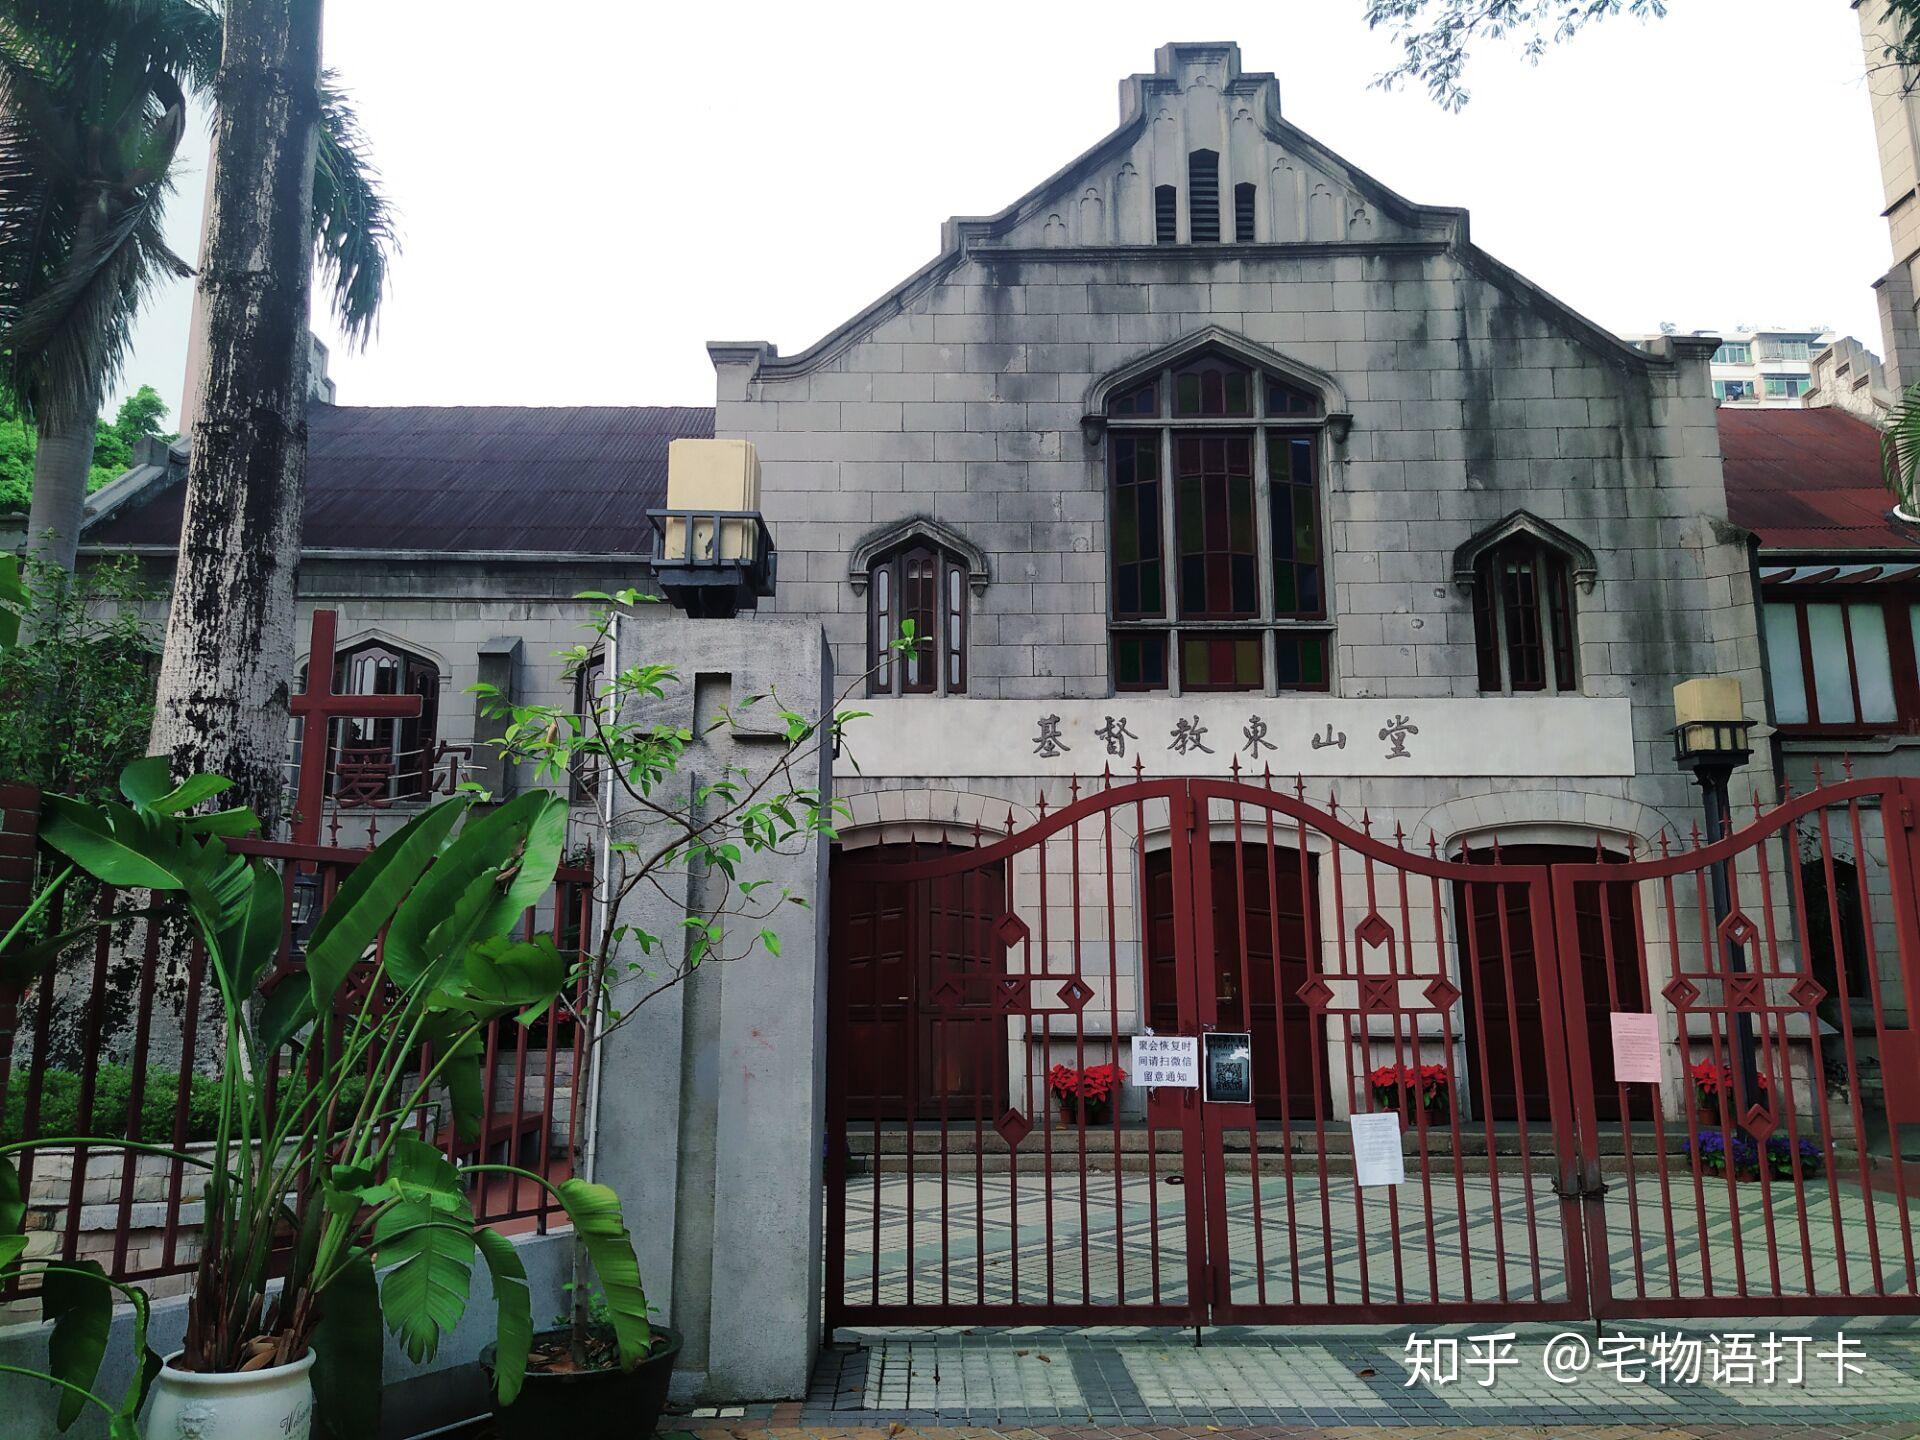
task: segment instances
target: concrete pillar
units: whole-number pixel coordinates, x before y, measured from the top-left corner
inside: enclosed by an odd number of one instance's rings
[[[714,905],[720,878],[675,871],[633,893],[624,918],[665,942],[650,955],[632,941],[619,949],[613,1005],[627,1016],[601,1044],[593,1154],[595,1178],[617,1189],[636,1241],[649,1298],[685,1338],[674,1389],[680,1397],[720,1403],[803,1397],[821,1336],[827,848],[810,842],[791,854],[749,857],[740,873],[771,882],[760,899],[787,887],[808,906],[781,904],[763,924],[778,933],[781,953],[699,966],[676,984],[688,954],[684,915]],[[663,608],[621,618],[608,674],[642,663],[672,664],[680,678],[636,714],[693,733],[672,792],[656,799],[684,808],[732,766],[760,777],[788,751],[776,707],[818,716],[832,701],[831,661],[820,626],[800,619],[692,620]],[[609,784],[612,835],[648,854],[671,832],[616,785]],[[816,751],[782,788],[830,789],[830,756]],[[713,724],[751,694],[778,696],[741,712],[742,725]],[[603,875],[618,874],[618,853],[603,858]]]
[[[1881,323],[1885,378],[1896,399],[1904,388],[1920,380],[1920,319],[1916,319],[1916,300],[1910,264],[1902,260],[1874,285]]]

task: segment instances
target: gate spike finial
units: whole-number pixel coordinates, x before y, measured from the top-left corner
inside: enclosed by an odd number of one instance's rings
[[[1361,825],[1364,834],[1371,835],[1371,827],[1370,808],[1363,808],[1361,819]]]
[[[1144,775],[1144,760],[1142,756],[1136,752],[1134,764],[1135,778],[1136,783],[1142,782]]]
[[[1824,782],[1821,764],[1817,759],[1812,766],[1812,780],[1814,789],[1819,789]]]
[[[1305,787],[1303,772],[1296,772],[1295,790],[1296,798],[1304,804]]]
[[[1627,855],[1630,864],[1637,858],[1638,842],[1638,836],[1629,832],[1626,841]]]
[[[1690,822],[1690,830],[1692,846],[1696,850],[1701,848],[1703,841],[1697,820]]]
[[[1843,772],[1847,780],[1851,780],[1853,771],[1853,763],[1850,752],[1851,751],[1843,752],[1842,763]]]
[[[1778,793],[1777,805],[1785,805],[1792,796],[1792,783],[1790,777],[1784,773],[1778,779],[1777,787]]]
[[[1079,793],[1079,782],[1077,774],[1070,776],[1069,786],[1070,804],[1077,801]]]
[[[1667,830],[1663,827],[1658,836],[1658,843],[1662,859],[1670,858],[1670,843]]]
[[[1402,825],[1396,818],[1395,829],[1395,836],[1396,846],[1401,849],[1405,850],[1405,833]]]
[[[1436,835],[1430,825],[1427,842],[1427,847],[1430,859],[1438,859],[1439,849]]]
[[[1043,785],[1039,792],[1036,807],[1039,816],[1044,821],[1048,808],[1046,791]]]
[[[1009,806],[1005,824],[1006,834],[1013,835],[1015,828],[1015,817],[1011,806]]]
[[[1110,791],[1113,783],[1113,775],[1110,760],[1103,768],[1102,779],[1103,777],[1103,791]]]
[[[975,848],[979,848],[983,841],[983,830],[979,816],[976,816],[972,826],[972,832]]]

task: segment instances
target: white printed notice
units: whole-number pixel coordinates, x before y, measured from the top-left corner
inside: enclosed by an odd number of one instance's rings
[[[1199,1084],[1199,1044],[1196,1037],[1176,1036],[1136,1035],[1131,1040],[1132,1083],[1142,1087],[1197,1088]]]
[[[1394,1111],[1351,1115],[1350,1120],[1357,1184],[1363,1187],[1403,1184],[1406,1179],[1400,1116]]]
[[[1661,1079],[1660,1049],[1656,1015],[1650,1013],[1614,1012],[1610,1015],[1612,1054],[1615,1080],[1622,1083],[1641,1082],[1659,1083]]]

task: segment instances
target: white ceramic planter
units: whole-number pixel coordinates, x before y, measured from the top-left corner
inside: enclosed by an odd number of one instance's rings
[[[293,1364],[239,1374],[204,1374],[175,1370],[170,1357],[153,1383],[144,1431],[146,1440],[310,1440],[313,1400],[310,1373],[316,1357],[310,1349],[307,1355]]]

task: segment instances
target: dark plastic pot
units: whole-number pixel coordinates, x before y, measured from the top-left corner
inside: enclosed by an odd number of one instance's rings
[[[495,1428],[501,1440],[642,1440],[653,1434],[668,1397],[670,1379],[681,1345],[681,1336],[670,1327],[656,1326],[654,1352],[630,1373],[615,1369],[551,1374],[529,1369],[514,1403],[504,1407],[493,1397]],[[494,1349],[490,1344],[481,1354],[481,1364],[492,1381]],[[535,1336],[536,1345],[566,1332],[557,1331]]]

